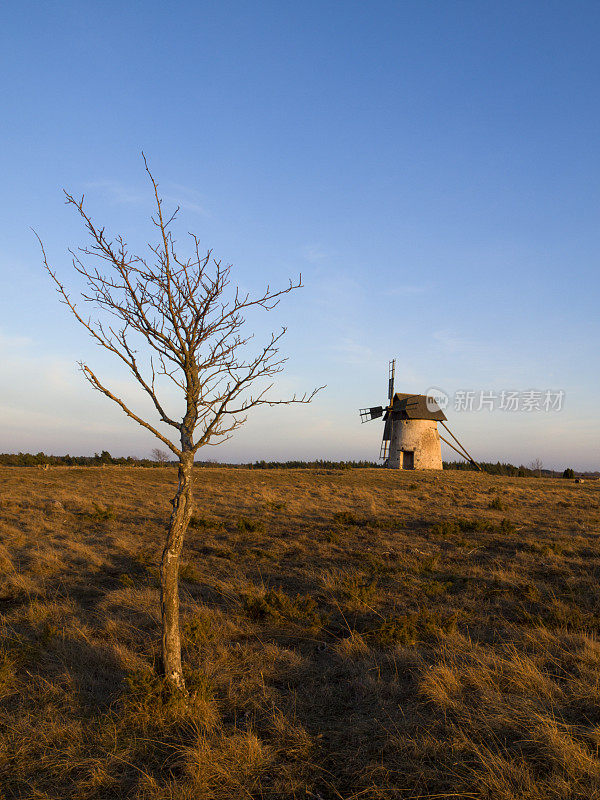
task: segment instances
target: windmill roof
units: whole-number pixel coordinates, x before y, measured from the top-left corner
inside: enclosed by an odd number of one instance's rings
[[[425,395],[420,395],[401,393],[395,393],[393,401],[393,408],[394,416],[403,419],[421,419],[428,420],[443,421],[448,419],[433,398],[429,398]]]

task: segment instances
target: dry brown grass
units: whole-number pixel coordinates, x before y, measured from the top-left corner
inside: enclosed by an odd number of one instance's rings
[[[231,798],[487,798],[497,800],[600,797],[600,484],[556,480],[503,478],[465,473],[394,473],[383,471],[261,471],[202,469],[197,472],[197,510],[188,538],[182,574],[184,654],[192,700],[187,704],[168,699],[154,670],[158,652],[157,566],[175,471],[171,468],[143,470],[116,468],[1,469],[0,614],[0,798],[122,798],[192,800]]]

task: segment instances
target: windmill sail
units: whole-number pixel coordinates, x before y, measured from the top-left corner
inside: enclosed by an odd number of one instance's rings
[[[384,410],[382,406],[377,406],[379,407],[375,407],[360,409],[359,413],[361,418],[361,424],[378,418],[382,416]]]
[[[385,423],[381,447],[380,452],[380,459],[385,459],[388,457],[389,453],[390,442],[392,437],[393,427],[393,421],[391,413],[388,413]]]
[[[383,435],[383,441],[388,441],[391,439],[393,423],[391,415],[389,415],[385,422],[384,430]]]
[[[394,389],[395,367],[395,360],[391,360],[389,366],[389,372],[388,395],[388,399],[392,402],[394,395]]]

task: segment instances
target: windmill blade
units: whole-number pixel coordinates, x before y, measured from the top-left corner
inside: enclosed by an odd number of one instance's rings
[[[393,415],[389,414],[386,419],[384,429],[381,447],[380,452],[380,459],[387,459],[389,455],[389,451],[393,428],[393,421],[392,416]]]
[[[390,443],[389,440],[383,440],[381,445],[379,458],[382,459],[387,459],[389,454],[389,447]]]
[[[383,437],[383,441],[390,441],[392,434],[393,423],[392,416],[388,415],[387,419],[386,419],[384,428]]]
[[[389,373],[388,394],[388,398],[390,401],[393,400],[394,394],[394,389],[395,367],[395,360],[391,360],[389,364]]]
[[[361,424],[381,417],[384,411],[383,407],[379,406],[380,407],[375,407],[360,409],[359,413],[361,418]]]

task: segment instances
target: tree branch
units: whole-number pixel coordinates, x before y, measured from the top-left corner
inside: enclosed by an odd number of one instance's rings
[[[175,454],[179,457],[182,455],[181,450],[155,428],[130,410],[122,400],[114,395],[112,392],[102,385],[96,376],[89,367],[81,362],[79,362],[81,370],[88,381],[94,388],[102,393],[122,408],[126,415],[151,432],[159,439]]]
[[[150,258],[130,253],[124,238],[118,235],[113,241],[94,223],[84,207],[84,197],[78,200],[65,191],[66,202],[76,208],[91,239],[90,246],[71,252],[73,267],[86,283],[81,299],[120,321],[116,324],[91,319],[82,313],[49,263],[40,236],[34,231],[41,248],[43,265],[54,282],[61,298],[76,319],[100,346],[112,353],[126,365],[141,388],[150,398],[160,420],[178,430],[181,442],[179,448],[148,422],[139,417],[101,383],[87,365],[80,366],[92,386],[118,404],[127,415],[156,436],[178,456],[206,445],[226,440],[234,430],[246,421],[248,411],[261,405],[271,406],[310,402],[323,387],[286,400],[270,399],[271,383],[254,395],[250,389],[258,381],[271,378],[283,370],[286,359],[279,356],[279,343],[286,329],[275,335],[252,357],[244,357],[245,350],[253,336],[245,332],[245,311],[259,307],[269,312],[278,305],[282,297],[302,286],[302,277],[279,290],[272,290],[269,284],[257,297],[233,287],[229,293],[231,266],[213,258],[211,250],[201,254],[199,237],[192,233],[193,255],[186,260],[178,256],[170,227],[177,215],[178,208],[167,218],[163,213],[163,202],[143,152],[145,170],[152,186],[156,211],[151,219],[159,234],[158,245],[148,244]],[[165,376],[179,388],[185,409],[180,422],[167,414],[156,390],[156,375]],[[136,336],[151,349],[148,367],[141,367],[138,350],[131,338]]]

